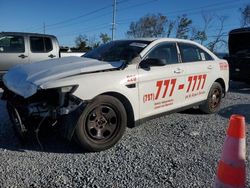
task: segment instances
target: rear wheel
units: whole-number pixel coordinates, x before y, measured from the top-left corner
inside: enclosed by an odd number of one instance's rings
[[[214,82],[209,92],[208,97],[205,103],[201,105],[200,106],[201,111],[202,111],[209,114],[217,112],[219,110],[221,102],[223,92],[222,87],[219,83],[215,82]]]
[[[89,151],[99,151],[107,149],[111,147],[119,141],[123,134],[125,130],[127,123],[127,118],[126,111],[123,105],[119,100],[114,97],[106,95],[100,95],[90,102],[82,114],[77,124],[75,131],[75,135],[78,142],[83,148]]]

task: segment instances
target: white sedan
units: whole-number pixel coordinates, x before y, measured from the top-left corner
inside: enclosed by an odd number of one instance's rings
[[[84,149],[91,151],[99,151],[112,147],[122,136],[127,126],[133,126],[145,120],[156,116],[197,106],[205,113],[213,113],[218,111],[222,99],[228,90],[229,76],[228,63],[224,60],[220,59],[204,47],[192,41],[164,38],[160,39],[144,39],[111,41],[87,53],[82,57],[69,57],[44,61],[33,64],[20,65],[13,68],[3,77],[4,89],[3,99],[7,100],[7,108],[15,130],[23,137],[30,131],[38,133],[43,124],[56,125],[63,135],[69,139],[75,138]]]

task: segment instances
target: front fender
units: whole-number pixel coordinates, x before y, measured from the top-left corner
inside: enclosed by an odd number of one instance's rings
[[[84,103],[79,106],[76,110],[66,115],[60,117],[60,126],[59,130],[61,135],[65,138],[69,140],[71,140],[74,134],[75,129],[77,124],[79,120],[81,115],[86,107],[88,103],[85,101]]]

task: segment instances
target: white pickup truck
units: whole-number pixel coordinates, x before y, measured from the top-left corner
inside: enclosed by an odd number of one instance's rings
[[[43,60],[57,58],[60,56],[60,51],[58,42],[56,37],[52,35],[40,34],[31,33],[11,32],[0,32],[0,81],[2,81],[2,77],[4,73],[6,73],[9,69],[15,65],[20,64],[25,64]]]

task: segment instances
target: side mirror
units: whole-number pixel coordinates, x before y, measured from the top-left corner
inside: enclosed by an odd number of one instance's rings
[[[165,66],[167,64],[166,61],[167,60],[153,58],[149,58],[144,60],[140,63],[140,67],[142,68],[146,68],[147,69],[151,67],[152,66]]]

